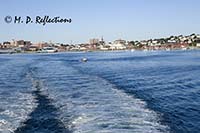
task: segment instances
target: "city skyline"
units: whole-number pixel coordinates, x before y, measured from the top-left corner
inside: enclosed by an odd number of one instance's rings
[[[193,33],[199,33],[200,29],[199,25],[200,21],[198,17],[200,10],[198,6],[200,2],[196,0],[188,1],[189,0],[161,1],[155,0],[151,1],[145,0],[123,0],[125,1],[119,0],[115,1],[113,0],[105,1],[107,0],[97,1],[88,0],[84,1],[65,1],[61,0],[57,2],[47,1],[13,1],[9,0],[7,1],[3,0],[0,6],[0,17],[1,15],[0,25],[1,33],[0,38],[0,42],[13,39],[23,39],[35,42],[48,41],[66,43],[78,43],[87,42],[91,38],[100,38],[103,36],[106,41],[112,41],[121,38],[127,40],[144,40],[152,38],[157,38],[166,37],[172,35],[181,35],[179,34],[187,35]],[[44,26],[33,24],[8,24],[3,20],[7,15],[12,16],[23,16],[21,17],[31,16],[31,17],[48,15],[52,17],[58,16],[72,19],[72,24],[48,24]]]

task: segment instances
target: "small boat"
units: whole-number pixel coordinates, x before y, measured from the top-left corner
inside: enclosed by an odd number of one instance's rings
[[[82,58],[81,61],[83,62],[87,62],[89,60],[86,58]]]
[[[131,52],[134,52],[135,50],[136,49],[131,49]]]
[[[57,52],[57,49],[53,47],[44,47],[41,51],[41,53],[53,53]]]
[[[13,50],[9,49],[5,50],[0,50],[0,54],[9,54],[13,52]]]

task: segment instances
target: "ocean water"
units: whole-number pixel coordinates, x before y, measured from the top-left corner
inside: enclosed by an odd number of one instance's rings
[[[186,132],[197,133],[200,131],[200,51],[196,50],[194,51],[174,51],[138,52],[123,51],[119,52],[103,52],[71,53],[43,54],[24,54],[0,55],[0,133],[63,133],[123,133],[149,133],[162,133],[169,132],[182,133]],[[88,62],[83,62],[79,61],[84,57],[88,58]]]

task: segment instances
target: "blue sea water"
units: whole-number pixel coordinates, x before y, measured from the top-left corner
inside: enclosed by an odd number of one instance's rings
[[[200,51],[195,50],[191,51],[180,51],[132,52],[128,51],[106,52],[69,53],[47,54],[24,54],[0,55],[0,132],[5,133],[44,133],[48,132],[57,133],[66,133],[70,132],[79,133],[130,133],[134,132],[139,133],[145,133],[149,132],[154,133],[166,132],[185,133],[198,133],[200,130]],[[88,58],[88,62],[83,62],[79,61],[84,57]]]

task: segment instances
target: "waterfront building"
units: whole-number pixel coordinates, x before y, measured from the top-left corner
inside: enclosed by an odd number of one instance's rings
[[[0,46],[1,49],[7,49],[11,48],[11,43],[7,41],[5,42],[3,42]]]
[[[12,44],[13,47],[17,47],[22,49],[26,49],[30,47],[31,46],[31,42],[30,41],[20,40],[15,40],[17,41],[13,41]]]
[[[126,43],[126,41],[121,39],[117,39],[119,40],[115,40],[114,43],[115,44],[121,44],[125,45]]]
[[[195,43],[196,41],[196,46],[199,47],[200,47],[200,40],[196,40]]]
[[[126,49],[126,45],[125,47],[126,41],[125,40],[117,39],[119,40],[115,40],[110,46],[110,49],[113,50],[121,50]]]
[[[105,45],[105,40],[104,42],[103,36],[99,42],[100,45]]]
[[[93,38],[94,39],[90,39],[89,42],[91,44],[98,44],[99,43],[99,39]]]
[[[41,44],[41,42],[39,43],[34,44],[32,45],[38,47],[38,49],[44,49],[42,48],[47,47],[51,46],[47,43],[42,42]]]
[[[36,51],[40,49],[36,46],[32,45],[27,49],[30,51]]]

